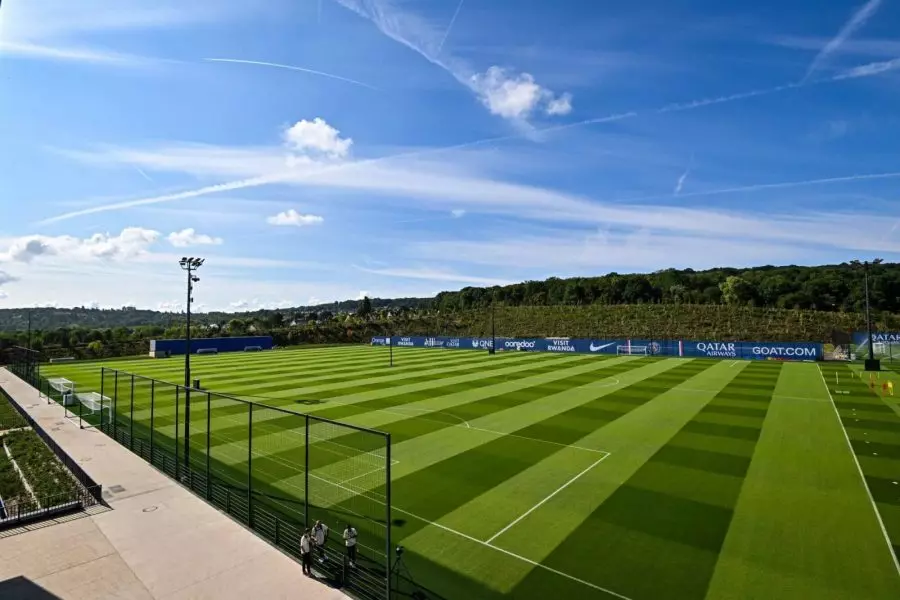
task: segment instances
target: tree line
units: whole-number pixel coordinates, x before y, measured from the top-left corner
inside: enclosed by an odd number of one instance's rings
[[[648,274],[625,274],[611,273],[604,276],[562,279],[554,277],[543,281],[529,281],[513,285],[484,288],[468,287],[456,292],[443,292],[434,299],[433,306],[446,310],[462,310],[493,305],[524,306],[654,304],[674,304],[717,305],[839,312],[862,312],[865,306],[864,269],[848,263],[815,267],[787,266],[764,266],[745,269],[721,268],[702,271],[667,269]],[[872,310],[882,312],[900,313],[900,264],[886,263],[871,267],[869,274],[869,293]]]

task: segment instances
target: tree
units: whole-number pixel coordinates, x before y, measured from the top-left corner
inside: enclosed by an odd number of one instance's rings
[[[728,277],[719,286],[722,293],[722,298],[725,303],[731,305],[746,305],[749,301],[753,299],[754,291],[751,286],[744,278],[734,275]]]
[[[372,313],[372,306],[370,298],[368,296],[364,296],[362,300],[359,303],[356,313],[356,315],[365,320],[369,320],[368,319]]]

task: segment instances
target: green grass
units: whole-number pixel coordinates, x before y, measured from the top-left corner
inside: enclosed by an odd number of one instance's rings
[[[843,598],[885,600],[900,598],[900,578],[895,557],[900,550],[900,417],[894,398],[881,398],[848,365],[535,354],[394,349],[395,368],[387,367],[387,348],[330,347],[292,351],[195,357],[191,363],[204,388],[226,392],[264,404],[387,431],[392,434],[392,540],[407,547],[405,561],[414,580],[433,598],[561,598],[634,599]],[[313,424],[308,448],[302,419],[266,407],[253,410],[253,444],[248,443],[248,407],[232,400],[192,396],[190,449],[194,466],[204,467],[209,421],[209,461],[214,475],[244,490],[252,466],[252,487],[271,508],[302,521],[306,474],[301,468],[309,451],[311,519],[322,518],[338,532],[349,519],[360,529],[363,552],[377,559],[384,546],[384,457],[379,438],[328,424]],[[132,414],[130,378],[120,377],[117,386],[106,377],[102,393],[116,397],[117,422],[145,438],[151,429],[149,383],[136,379]],[[173,389],[156,384],[152,426],[155,442],[173,451],[183,444],[183,431],[176,434],[176,398]],[[75,380],[79,391],[100,391],[100,363],[47,365],[42,374]],[[182,380],[181,360],[137,361],[110,366],[171,382]]]

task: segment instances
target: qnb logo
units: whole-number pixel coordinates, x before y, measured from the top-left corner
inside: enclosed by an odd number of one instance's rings
[[[531,349],[535,348],[536,342],[534,341],[518,340],[513,341],[505,341],[505,348],[527,349]]]
[[[490,340],[476,339],[472,339],[472,348],[480,348],[484,349],[492,347],[492,343]]]
[[[752,348],[753,355],[768,356],[780,356],[803,357],[817,357],[816,349],[812,347],[807,348],[801,347],[779,347],[757,346]]]

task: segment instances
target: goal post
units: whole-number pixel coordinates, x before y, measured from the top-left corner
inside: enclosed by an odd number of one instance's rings
[[[617,355],[632,356],[650,356],[649,346],[643,345],[639,346],[635,345],[617,345]]]
[[[112,399],[97,392],[76,393],[75,395],[80,405],[78,416],[80,415],[81,419],[91,425],[98,426],[102,423],[112,421]]]

